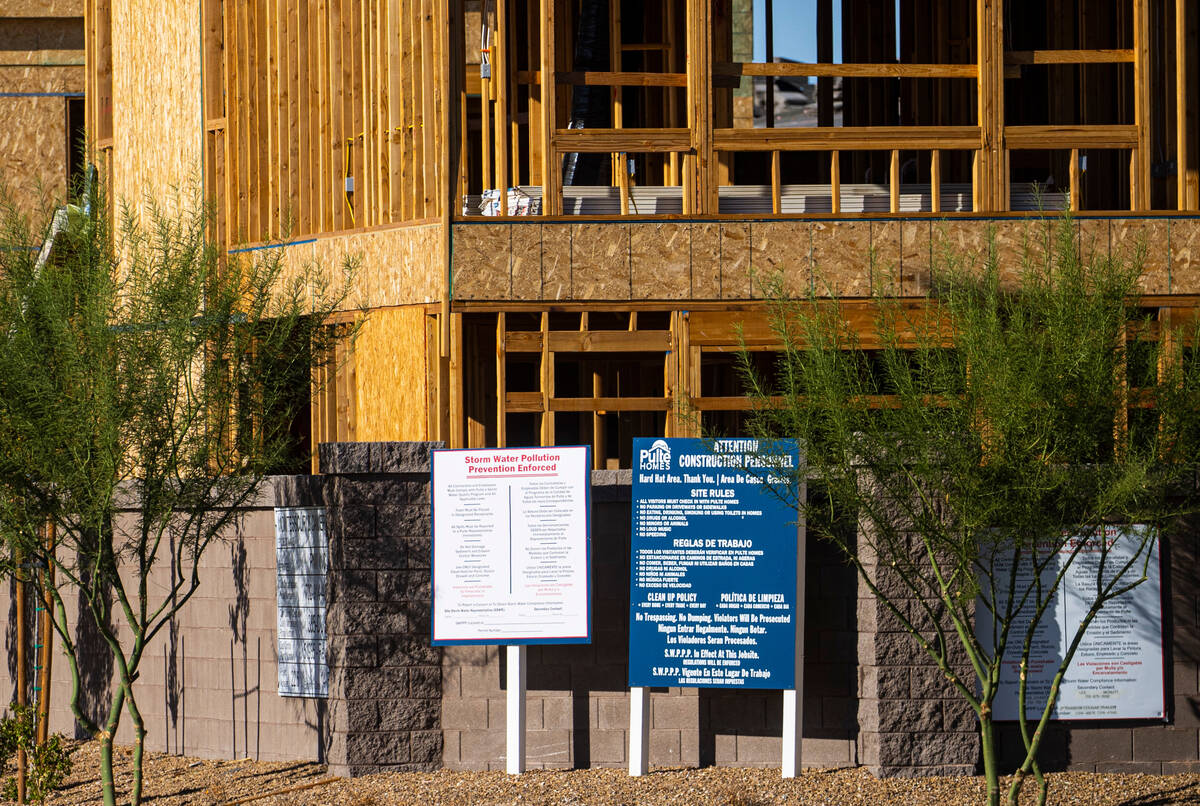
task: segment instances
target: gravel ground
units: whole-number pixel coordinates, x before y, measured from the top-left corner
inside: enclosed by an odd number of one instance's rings
[[[249,803],[264,806],[387,806],[402,804],[425,806],[484,806],[490,804],[603,804],[607,806],[679,805],[684,806],[766,806],[770,804],[808,804],[826,806],[965,806],[983,801],[983,779],[976,777],[877,780],[863,769],[807,770],[798,779],[783,782],[777,770],[728,768],[658,769],[640,779],[630,778],[623,770],[533,771],[514,778],[500,772],[455,772],[383,774],[353,779],[330,779],[322,765],[295,762],[205,761],[161,754],[147,754],[145,802],[148,806],[216,806]],[[1051,775],[1051,803],[1066,806],[1171,806],[1175,804],[1200,804],[1200,775],[1149,776],[1066,773]],[[46,801],[57,806],[100,803],[96,776],[98,745],[80,742],[74,749],[75,771],[63,789]],[[130,751],[123,747],[118,754],[118,781],[127,783]],[[271,796],[274,791],[307,784],[317,785]],[[1027,787],[1028,803],[1034,803],[1033,787]]]

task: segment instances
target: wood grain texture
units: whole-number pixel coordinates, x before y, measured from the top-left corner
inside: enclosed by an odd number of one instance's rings
[[[870,266],[871,294],[885,294],[893,296],[899,295],[901,286],[902,221],[872,221],[871,226]]]
[[[428,378],[425,312],[422,307],[401,307],[372,310],[363,323],[355,344],[356,382],[356,438],[363,441],[425,440],[429,438],[425,413]]]
[[[1120,260],[1141,260],[1142,268],[1140,287],[1144,294],[1169,294],[1169,282],[1168,275],[1170,255],[1169,242],[1169,222],[1165,220],[1135,219],[1112,219],[1111,224],[1110,253],[1113,258]]]
[[[543,294],[542,263],[541,259],[543,226],[539,223],[516,223],[510,225],[511,279],[511,298],[518,301],[541,299]]]
[[[750,270],[751,257],[751,224],[743,222],[722,222],[720,226],[721,298],[729,300],[750,298],[751,289]]]
[[[1170,281],[1169,294],[1200,294],[1200,220],[1192,219],[1175,219],[1171,221],[1170,236]]]
[[[721,225],[714,222],[697,222],[692,225],[691,252],[691,297],[697,299],[721,299]]]
[[[757,298],[767,297],[777,287],[790,296],[807,296],[811,286],[812,278],[809,249],[810,241],[810,223],[805,221],[784,221],[780,222],[756,222],[751,224],[751,296]]]
[[[870,256],[872,223],[865,221],[838,221],[834,222],[814,222],[812,230],[812,265],[814,289],[818,296],[832,295],[839,297],[868,297],[871,293],[871,269]]]
[[[132,1],[112,4],[113,127],[113,189],[117,200],[127,201],[139,207],[148,195],[166,204],[180,190],[180,202],[188,199],[198,188],[201,164],[203,122],[200,74],[201,60],[201,25],[199,4],[190,0],[164,0],[152,3]]]
[[[900,295],[909,297],[926,295],[930,291],[932,279],[932,250],[931,237],[933,225],[932,221],[906,221],[901,223],[901,256]]]
[[[573,291],[571,257],[572,250],[571,235],[572,224],[545,224],[542,229],[542,274],[543,280],[542,299],[551,300],[571,299],[575,296]]]
[[[573,298],[584,300],[627,300],[631,298],[630,266],[629,261],[629,229],[627,225],[598,224],[572,224],[571,229],[571,263]]]
[[[630,223],[630,271],[633,299],[687,299],[691,294],[691,253],[692,225],[688,222]]]
[[[453,298],[463,300],[504,300],[510,298],[512,283],[511,273],[510,226],[505,224],[456,226],[454,241]]]
[[[16,210],[30,217],[31,226],[40,227],[65,194],[67,177],[67,144],[65,99],[56,97],[0,97],[0,118],[4,123],[0,128],[0,180]]]
[[[1110,229],[1111,223],[1109,219],[1084,219],[1076,220],[1079,257],[1086,261],[1109,255],[1110,249]]]

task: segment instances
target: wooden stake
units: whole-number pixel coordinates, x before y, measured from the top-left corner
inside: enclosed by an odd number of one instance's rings
[[[889,176],[890,206],[890,211],[894,214],[899,212],[900,204],[900,151],[896,148],[891,151]]]
[[[941,169],[940,150],[934,149],[931,153],[930,180],[931,190],[931,212],[941,212]]]
[[[40,655],[39,662],[40,670],[36,741],[39,746],[44,745],[48,738],[49,733],[48,729],[51,688],[53,654],[51,650],[54,638],[51,605],[45,592],[41,602],[42,610],[40,628]],[[53,561],[56,549],[56,523],[52,520],[47,520],[45,539],[47,558],[47,566],[43,571],[45,582],[42,590],[47,592],[54,583],[55,568]]]
[[[1079,162],[1080,158],[1078,149],[1071,149],[1070,155],[1069,178],[1069,190],[1070,202],[1069,209],[1074,212],[1080,210],[1080,179]]]
[[[830,176],[831,198],[831,213],[841,213],[840,169],[839,160],[839,152],[835,150],[830,153]]]
[[[1196,184],[1196,172],[1189,167],[1189,155],[1188,151],[1189,139],[1189,116],[1188,73],[1187,69],[1188,43],[1187,33],[1189,0],[1175,0],[1175,64],[1176,98],[1175,112],[1176,118],[1176,174],[1177,208],[1181,210],[1195,209],[1192,205],[1190,190]]]
[[[542,159],[543,215],[560,215],[562,210],[561,163],[554,134],[557,118],[557,97],[555,73],[556,66],[555,45],[555,17],[554,0],[540,0],[540,46],[541,135]]]
[[[16,569],[14,575],[15,595],[16,643],[16,702],[19,707],[28,705],[27,695],[26,654],[27,635],[26,622],[27,615],[24,574],[22,568],[24,558],[18,550],[14,555],[14,562]],[[24,747],[17,747],[17,802],[22,804],[26,802],[27,755]]]
[[[772,213],[777,215],[781,213],[781,152],[777,150],[771,151],[771,187]]]
[[[1131,157],[1131,209],[1141,211],[1150,209],[1151,175],[1151,157],[1150,136],[1151,116],[1149,91],[1150,73],[1149,50],[1149,0],[1133,0],[1133,31],[1135,56],[1134,67],[1134,122],[1137,129],[1138,144]]]

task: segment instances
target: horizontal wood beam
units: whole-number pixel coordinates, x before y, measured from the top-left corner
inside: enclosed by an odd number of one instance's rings
[[[714,130],[714,149],[718,151],[740,152],[759,151],[805,151],[892,150],[898,148],[904,150],[974,150],[980,148],[981,140],[980,128],[976,126],[877,126],[871,127],[718,129]]]
[[[632,72],[580,71],[582,72],[558,72],[555,77],[559,83],[577,86],[635,86],[686,87],[687,73]]]
[[[1025,125],[1021,126],[1005,126],[1004,131],[1004,142],[1008,149],[1070,149],[1074,148],[1111,149],[1127,149],[1137,146],[1138,129],[1136,125],[1095,125],[1073,126],[1041,125]]]
[[[580,397],[578,398],[550,398],[548,402],[550,412],[635,411],[668,411],[672,405],[669,397]],[[509,413],[540,413],[546,410],[542,393],[538,392],[506,392],[505,397],[505,410]]]
[[[1089,64],[1130,63],[1134,62],[1134,51],[1130,49],[1092,49],[1088,50],[1047,50],[1009,51],[1004,54],[1005,65],[1062,64]]]
[[[977,74],[977,64],[855,63],[741,62],[728,62],[714,65],[715,75],[747,76],[844,77],[935,78],[975,78]]]
[[[555,129],[553,148],[560,153],[613,153],[622,152],[645,153],[668,152],[686,152],[690,150],[690,132],[687,128],[653,129],[626,128],[622,129]]]
[[[670,331],[549,331],[549,350],[553,352],[662,352],[670,349]],[[542,348],[542,333],[538,331],[509,331],[504,335],[504,347],[506,352],[540,352]]]

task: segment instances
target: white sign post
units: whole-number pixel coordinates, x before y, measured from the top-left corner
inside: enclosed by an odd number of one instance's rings
[[[494,644],[507,645],[506,769],[515,775],[525,769],[525,710],[526,644],[590,643],[590,581],[589,512],[590,450],[586,447],[434,451],[433,456],[433,645]]]

